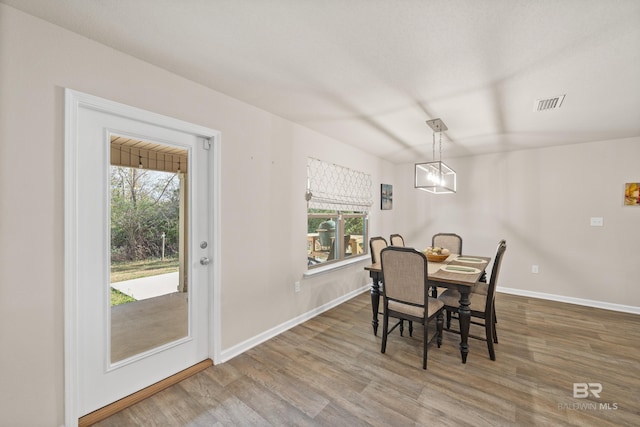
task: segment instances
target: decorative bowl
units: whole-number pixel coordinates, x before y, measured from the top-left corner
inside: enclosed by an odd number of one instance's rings
[[[448,258],[450,256],[447,254],[448,255],[429,254],[425,253],[426,257],[427,257],[428,261],[433,262],[438,262],[438,263],[442,262]]]

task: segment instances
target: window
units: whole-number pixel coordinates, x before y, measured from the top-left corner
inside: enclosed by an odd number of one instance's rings
[[[371,189],[371,179],[368,174],[318,160],[309,158],[307,167],[308,171],[307,199],[308,203],[307,250],[308,267],[310,268],[347,259],[351,256],[368,253],[368,212],[372,204]]]
[[[342,260],[354,255],[368,254],[368,232],[367,213],[354,212],[331,211],[316,209],[308,209],[308,215],[307,246],[308,266],[312,267],[323,263]]]

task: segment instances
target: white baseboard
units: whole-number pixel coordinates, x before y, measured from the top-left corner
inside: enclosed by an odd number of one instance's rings
[[[221,352],[221,358],[220,362],[223,363],[244,352],[278,335],[283,332],[308,320],[364,292],[370,291],[371,284],[362,287],[325,304],[286,322],[272,328],[262,333]]]
[[[510,288],[506,288],[498,286],[496,289],[497,292],[542,299],[591,307],[615,311],[636,314],[640,314],[640,307],[630,306],[585,299],[564,296],[530,291]]]

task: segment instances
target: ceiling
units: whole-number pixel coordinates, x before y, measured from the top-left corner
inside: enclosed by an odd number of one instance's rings
[[[188,151],[183,148],[137,139],[112,134],[110,137],[111,143],[110,165],[115,166],[138,167],[142,164],[143,169],[170,172],[178,172],[187,173],[189,169],[188,158]]]
[[[432,132],[424,121],[440,117],[449,128],[443,135],[443,158],[640,136],[640,0],[255,0],[122,0],[118,1],[56,0],[0,0],[7,4],[228,95],[396,163],[431,160]],[[567,94],[560,109],[534,113],[535,100]]]

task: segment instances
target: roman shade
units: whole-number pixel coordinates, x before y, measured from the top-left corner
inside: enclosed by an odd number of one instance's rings
[[[371,176],[366,173],[312,158],[308,158],[307,167],[307,188],[306,197],[309,209],[319,209],[343,211],[368,212],[373,204],[371,186],[372,188]]]

